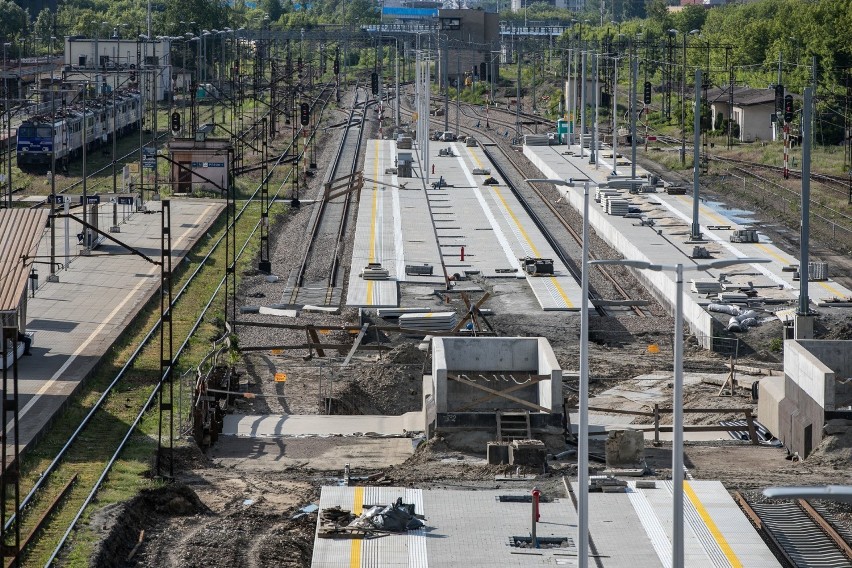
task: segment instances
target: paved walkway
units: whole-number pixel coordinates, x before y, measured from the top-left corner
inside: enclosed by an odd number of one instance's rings
[[[59,282],[45,282],[49,268],[39,264],[40,286],[34,297],[28,299],[27,313],[28,331],[35,332],[31,357],[21,357],[18,364],[20,403],[20,442],[22,451],[41,434],[57,412],[90,374],[98,362],[159,287],[159,267],[108,240],[88,256],[72,256],[69,268],[58,272]],[[172,200],[171,213],[173,267],[177,264],[208,229],[223,207],[223,203],[197,200],[187,201]],[[161,227],[160,202],[148,202],[147,207],[154,214],[134,213],[123,223],[114,237],[159,261]],[[64,221],[57,222],[57,261],[64,261]],[[47,230],[39,246],[39,261],[48,261],[50,252],[50,234]],[[78,254],[76,234],[82,229],[72,221],[68,230],[72,236],[71,254]],[[6,424],[11,433],[12,422]]]
[[[224,417],[223,435],[264,438],[284,436],[313,436],[350,435],[370,433],[388,436],[402,436],[409,432],[418,432],[423,431],[424,420],[421,412],[410,412],[397,416],[365,415],[247,415],[230,414]]]

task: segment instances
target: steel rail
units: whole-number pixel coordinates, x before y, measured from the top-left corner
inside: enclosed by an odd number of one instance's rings
[[[11,514],[4,527],[4,532],[9,530],[18,517],[35,497],[56,470],[67,452],[126,373],[130,368],[161,325],[159,319],[152,326],[125,363],[47,467],[40,475],[31,489],[21,502],[18,511]],[[173,299],[172,307],[178,302],[225,238],[224,233],[211,246],[207,253]],[[241,217],[257,196],[262,186],[262,181],[248,198],[235,216],[234,223]],[[209,309],[224,281],[225,277],[213,293],[210,300],[202,312],[202,317]],[[238,257],[242,255],[260,224],[259,220],[255,227],[240,250]],[[196,323],[175,358],[176,360],[200,323]],[[129,435],[122,442],[117,452],[123,450]],[[326,84],[323,90],[324,93],[330,92],[331,84]],[[144,414],[150,404],[150,400],[139,414]],[[326,99],[320,112],[323,113],[328,103]],[[274,197],[278,196],[284,184],[282,183]],[[130,434],[138,423],[137,419],[131,428]],[[112,466],[111,461],[106,471]],[[98,484],[93,491],[99,489]],[[287,177],[292,174],[292,168]],[[152,395],[156,394],[158,387]]]

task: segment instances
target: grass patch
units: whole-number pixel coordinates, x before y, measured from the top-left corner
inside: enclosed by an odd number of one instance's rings
[[[157,382],[159,373],[159,338],[155,335],[117,387],[105,400],[103,410],[96,415],[80,438],[72,446],[50,483],[38,498],[37,503],[48,503],[76,472],[79,481],[64,504],[48,525],[26,559],[28,564],[44,564],[118,444]],[[157,295],[119,338],[97,367],[79,394],[70,400],[67,410],[59,415],[47,434],[28,454],[22,464],[22,495],[33,485],[82,419],[130,356],[143,337],[159,318],[158,301]],[[85,513],[83,520],[88,520],[94,510],[108,504],[127,500],[144,488],[153,487],[162,482],[150,478],[157,446],[158,413],[154,411],[146,414],[95,500]],[[224,273],[225,251],[222,243],[173,309],[173,329],[175,350],[180,346]],[[179,377],[209,350],[209,341],[221,333],[223,299],[221,290],[214,304],[175,367],[175,432],[179,431],[178,416]],[[224,233],[224,221],[222,215],[208,232],[209,238],[202,238],[177,269],[174,288],[176,294],[215,241]],[[99,536],[81,524],[66,550],[68,566],[86,566]],[[237,224],[237,242],[241,245],[249,236],[260,217],[260,204],[251,204]],[[238,276],[254,260],[259,247],[259,238],[255,235],[238,263]],[[191,390],[185,387],[180,416],[188,416]],[[22,535],[29,534],[35,515],[27,515],[22,526]],[[275,204],[271,212],[275,215],[285,212],[284,206]],[[168,423],[164,423],[164,431],[168,433]],[[237,211],[243,206],[238,201]]]

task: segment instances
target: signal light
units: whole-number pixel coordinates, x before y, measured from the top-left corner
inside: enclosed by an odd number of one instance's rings
[[[652,91],[652,87],[651,82],[647,81],[644,84],[644,99],[643,97],[644,104],[648,105],[651,104]]]
[[[379,91],[379,84],[378,75],[375,71],[371,75],[371,90],[373,95],[378,95]]]
[[[171,116],[171,129],[174,133],[180,131],[181,127],[181,116],[179,112],[173,112]]]
[[[785,122],[789,123],[793,121],[794,116],[793,105],[793,99],[792,95],[786,95],[784,98],[784,118]]]
[[[300,123],[304,126],[308,126],[310,122],[310,107],[308,103],[301,103],[300,108]]]
[[[335,59],[334,61],[333,68],[334,74],[336,75],[340,73],[340,64],[339,59]]]
[[[775,86],[775,105],[776,113],[784,108],[784,86],[779,84]]]

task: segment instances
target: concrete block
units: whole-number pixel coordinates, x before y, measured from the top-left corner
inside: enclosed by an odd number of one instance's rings
[[[509,442],[489,442],[487,445],[487,460],[488,464],[493,465],[510,464],[509,453]]]
[[[538,440],[514,440],[509,447],[509,461],[510,465],[540,466],[545,463],[547,451],[544,443]]]
[[[653,480],[642,480],[640,481],[636,481],[635,485],[637,489],[656,489],[656,482]]]
[[[643,432],[636,430],[614,430],[609,432],[608,438],[605,445],[606,466],[610,469],[636,469],[640,468],[644,469],[644,436]]]

